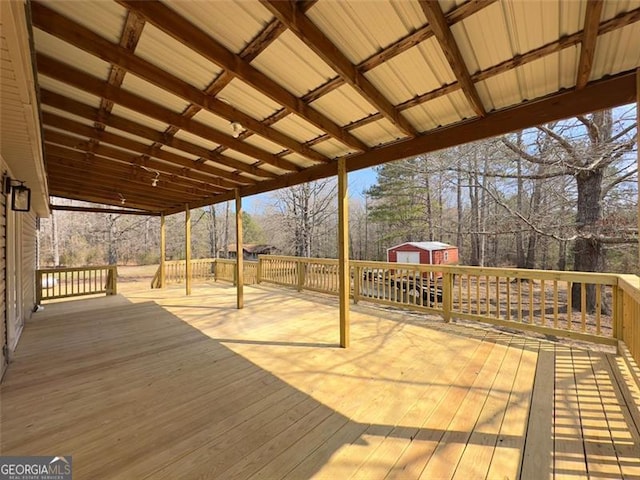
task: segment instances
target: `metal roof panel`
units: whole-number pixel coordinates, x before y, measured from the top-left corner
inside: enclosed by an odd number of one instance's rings
[[[418,2],[408,1],[391,1],[381,0],[373,2],[358,2],[328,1],[318,2],[307,12],[307,16],[318,26],[333,43],[340,46],[341,50],[353,64],[357,64],[425,24],[426,20]]]
[[[171,110],[176,113],[181,113],[190,104],[183,99],[172,94],[163,89],[152,84],[133,74],[130,73],[125,76],[122,84],[122,88],[143,98]]]
[[[345,125],[378,112],[373,106],[349,85],[345,84],[325,95],[311,104],[311,106],[332,120],[339,125]]]
[[[239,53],[252,38],[272,19],[272,15],[256,0],[244,0],[240,2],[219,1],[211,2],[207,1],[176,0],[166,3],[168,7],[204,31],[234,53]]]
[[[293,33],[287,30],[278,37],[272,44],[253,60],[252,65],[265,74],[280,84],[290,92],[297,96],[301,96],[336,76],[336,72],[331,68],[301,40]],[[286,59],[287,69],[282,69],[283,59]]]
[[[136,47],[135,54],[201,90],[208,86],[221,71],[219,67],[205,58],[152,25],[147,23]]]

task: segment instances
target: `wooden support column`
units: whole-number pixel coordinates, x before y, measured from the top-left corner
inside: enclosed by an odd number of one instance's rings
[[[185,276],[186,294],[187,296],[191,294],[191,281],[192,277],[191,260],[191,214],[189,204],[185,204]]]
[[[160,220],[160,248],[159,285],[160,288],[164,288],[166,284],[165,277],[166,246],[166,229],[165,216],[166,215],[162,214]]]
[[[636,71],[636,96],[637,118],[637,152],[638,174],[637,173],[638,181],[638,207],[638,231],[637,235],[638,239],[638,263],[640,267],[640,67]]]
[[[346,165],[344,158],[339,158],[338,163],[338,242],[339,276],[339,304],[340,326],[340,346],[346,349],[349,345],[350,339],[349,326],[349,304],[350,282],[349,248],[348,233],[348,191]]]
[[[236,277],[237,299],[237,308],[242,309],[244,305],[243,292],[243,285],[244,281],[243,276],[243,249],[242,226],[242,199],[237,188],[235,192],[236,227]]]

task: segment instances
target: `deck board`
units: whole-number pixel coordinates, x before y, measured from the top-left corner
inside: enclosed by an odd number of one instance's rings
[[[356,306],[352,308],[352,348],[340,350],[336,300],[270,287],[247,287],[245,309],[235,310],[235,289],[222,284],[195,285],[189,298],[179,286],[158,290],[126,288],[126,295],[49,304],[30,321],[0,389],[0,451],[3,455],[72,454],[75,479],[123,478],[325,479],[500,478],[640,478],[640,435],[634,421],[631,390],[615,356],[478,326],[444,323],[438,318]]]

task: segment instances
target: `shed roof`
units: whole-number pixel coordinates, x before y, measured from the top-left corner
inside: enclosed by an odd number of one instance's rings
[[[429,251],[433,251],[446,249],[457,248],[457,247],[442,242],[434,241],[429,241],[427,242],[407,242],[388,248],[387,251],[400,248],[401,247],[409,245],[423,250]]]
[[[635,71],[640,65],[640,0],[571,1],[467,0],[288,1],[144,2],[131,0],[70,2],[31,2],[49,189],[51,195],[167,213],[233,199],[235,190],[246,196],[337,174],[337,158],[346,157],[347,171],[351,171],[565,117],[635,101]]]

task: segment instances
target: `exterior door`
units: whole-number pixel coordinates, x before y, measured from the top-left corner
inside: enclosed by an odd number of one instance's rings
[[[420,252],[409,252],[397,251],[397,263],[420,264]]]

